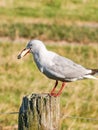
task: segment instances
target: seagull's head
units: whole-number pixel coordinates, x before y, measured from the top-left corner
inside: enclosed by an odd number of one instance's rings
[[[17,58],[20,59],[29,53],[34,53],[32,54],[37,53],[38,53],[42,48],[44,52],[44,48],[45,50],[46,48],[42,41],[38,40],[32,40],[30,41],[29,41],[25,49],[22,50],[19,54]]]

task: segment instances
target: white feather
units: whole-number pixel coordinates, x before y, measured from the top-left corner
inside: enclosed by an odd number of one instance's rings
[[[95,77],[91,75],[85,75],[84,78],[93,79],[98,79],[98,78]]]

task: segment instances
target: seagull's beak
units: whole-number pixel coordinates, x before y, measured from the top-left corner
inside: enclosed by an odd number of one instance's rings
[[[19,56],[18,54],[17,58],[20,59],[30,52],[30,51],[31,50],[26,48],[22,50],[20,54],[19,52]]]

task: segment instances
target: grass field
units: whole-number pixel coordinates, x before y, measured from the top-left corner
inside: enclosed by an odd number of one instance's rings
[[[0,36],[3,37],[8,37],[13,41],[18,38],[18,39],[21,38],[32,39],[37,38],[43,40],[60,41],[64,41],[64,40],[71,43],[71,42],[84,43],[82,44],[93,43],[97,43],[98,39],[98,27],[94,28],[96,27],[83,26],[73,25],[65,25],[53,24],[51,25],[47,24],[43,24],[39,23],[35,24],[30,23],[28,24],[19,23],[9,24],[8,23],[0,25]]]
[[[24,0],[19,1],[15,0],[1,0],[0,3],[0,20],[1,18],[0,22],[0,37],[8,37],[13,40],[17,39],[18,38],[39,38],[43,40],[49,40],[58,41],[65,40],[69,42],[88,43],[97,43],[98,39],[98,23],[97,25],[98,19],[98,1],[96,0],[55,0],[46,0],[48,1],[42,0],[28,0],[30,1]]]
[[[18,111],[22,100],[23,95],[31,94],[31,92],[38,93],[45,92],[49,92],[52,88],[54,84],[55,81],[53,81],[47,78],[40,73],[32,60],[32,56],[30,55],[27,56],[20,60],[17,59],[17,55],[25,46],[25,44],[2,43],[1,43],[0,44],[0,113],[7,112]],[[78,116],[96,118],[98,117],[98,86],[98,81],[96,80],[85,80],[81,81],[78,81],[73,83],[69,83],[65,89],[64,90],[61,97],[61,115],[76,116]],[[86,67],[94,68],[98,68],[98,52],[97,45],[90,45],[86,46],[80,45],[61,45],[57,46],[56,44],[52,45],[47,42],[47,48],[50,50],[57,52],[62,55],[72,59],[72,60],[85,66]],[[62,126],[61,130],[96,130],[98,129],[98,120],[93,121],[91,120],[78,120],[71,118],[63,118],[65,119],[61,119],[61,126]],[[0,115],[0,125],[3,126],[9,126],[9,125],[13,126],[13,125],[17,124],[17,115]],[[59,86],[59,88],[61,84],[60,82]]]
[[[21,17],[21,20],[23,17],[38,18],[47,18],[52,19],[50,18],[57,19],[61,19],[74,21],[78,20],[79,21],[87,21],[98,22],[98,1],[94,0],[65,0],[67,1],[63,0],[46,0],[48,1],[42,0],[28,0],[30,1],[24,0],[20,1],[14,0],[10,0],[4,1],[6,0],[1,0],[0,5],[0,13],[1,17],[4,17],[11,20],[11,18],[15,20],[14,18],[17,17],[17,18]]]

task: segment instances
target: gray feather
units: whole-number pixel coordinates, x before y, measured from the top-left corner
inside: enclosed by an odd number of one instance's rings
[[[51,65],[47,64],[47,67],[44,68],[44,72],[42,72],[50,78],[54,79],[58,80],[56,79],[63,81],[71,81],[79,79],[83,79],[83,76],[89,73],[90,72],[92,71],[90,70],[89,70],[78,64],[77,64],[74,62],[64,57],[60,56],[56,54],[55,55],[52,60],[52,61],[54,64],[50,66]]]

